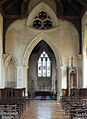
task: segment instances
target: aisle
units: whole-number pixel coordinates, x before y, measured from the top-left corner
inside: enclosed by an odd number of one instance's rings
[[[65,114],[65,113],[62,109],[60,105],[61,104],[57,102],[53,100],[54,101],[49,101],[35,100],[31,100],[30,102],[30,106],[26,109],[21,118],[22,119],[69,119],[69,116]]]

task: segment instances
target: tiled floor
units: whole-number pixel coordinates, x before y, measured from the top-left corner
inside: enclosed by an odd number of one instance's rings
[[[53,101],[55,100],[51,101],[49,99],[49,101],[35,100],[31,100],[30,102],[30,106],[26,109],[21,118],[22,119],[69,119],[69,116],[65,114],[65,113],[62,109],[59,102]]]

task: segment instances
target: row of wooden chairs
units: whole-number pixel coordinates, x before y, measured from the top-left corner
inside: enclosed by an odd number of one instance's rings
[[[29,98],[23,97],[19,98],[1,98],[0,101],[0,119],[20,119],[21,115],[26,108],[27,104],[29,106],[30,101]]]
[[[0,105],[0,114],[2,119],[9,119],[7,118],[12,119],[19,119],[19,114],[17,110],[18,106],[17,108],[17,105]]]
[[[74,118],[79,119],[87,119],[87,97],[83,97],[77,96],[79,97],[75,96],[77,97],[68,96],[64,96],[63,98],[62,96],[60,102],[61,100],[61,104],[66,113],[70,114],[71,119],[76,119]]]

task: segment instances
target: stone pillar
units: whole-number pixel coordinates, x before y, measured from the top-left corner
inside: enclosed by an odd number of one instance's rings
[[[17,88],[24,88],[23,81],[23,66],[19,65],[18,67],[17,65]]]
[[[77,73],[78,83],[78,88],[87,88],[87,76],[86,74],[85,80],[86,78],[86,82],[82,82],[84,81],[83,74],[84,69],[83,66],[83,56],[81,55],[78,56],[79,58],[77,69]],[[87,74],[87,58],[86,60],[85,66],[86,68],[85,73]],[[83,83],[86,84],[86,87],[84,87]]]
[[[60,99],[61,93],[61,69],[59,65],[56,69],[57,69],[57,101],[61,100]]]
[[[27,75],[29,67],[28,66],[24,66],[23,69],[23,85],[25,89],[26,87],[25,95],[28,96],[28,89],[27,91],[28,85],[28,73]]]
[[[61,88],[63,89],[67,89],[67,67],[68,66],[64,65],[62,66],[61,67]]]
[[[29,67],[24,66],[20,65],[18,66],[17,67],[17,88],[25,88],[25,96],[28,96],[27,87],[28,86],[27,81],[27,72]]]
[[[0,15],[0,88],[4,88],[3,77],[3,64],[2,60],[3,50],[3,18],[1,14]]]
[[[56,90],[55,84],[56,78],[56,72],[55,74],[56,71],[54,61],[52,61],[52,89],[51,89],[54,93]]]
[[[6,82],[7,75],[6,71],[7,73],[7,67],[5,65],[6,54],[3,54],[2,58],[3,56],[2,61],[2,67],[3,69],[2,70],[3,80],[2,83],[4,89],[6,86],[5,82]]]
[[[83,57],[83,69],[82,67],[83,71],[83,83],[81,79],[80,81],[81,81],[83,85],[82,88],[87,88],[87,61],[86,52],[84,52]],[[81,75],[81,70],[80,73]],[[81,64],[80,63],[80,65],[81,65]],[[81,86],[80,85],[80,87],[81,87]]]

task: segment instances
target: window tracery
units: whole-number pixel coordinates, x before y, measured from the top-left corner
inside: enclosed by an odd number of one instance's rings
[[[50,17],[49,15],[48,17],[48,14],[46,12],[42,11],[37,14],[39,15],[36,15],[33,21],[33,27],[35,27],[37,29],[48,29],[52,28],[52,21]]]
[[[42,53],[41,54],[38,61],[38,77],[50,77],[51,75],[51,62],[46,52],[45,51]]]

